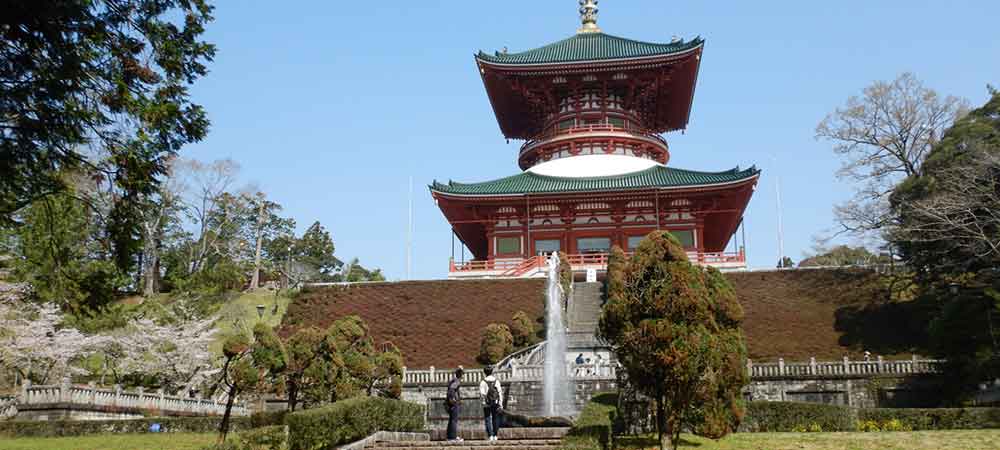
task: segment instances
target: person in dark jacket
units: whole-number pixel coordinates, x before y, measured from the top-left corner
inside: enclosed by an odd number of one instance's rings
[[[461,403],[461,394],[460,390],[461,380],[464,372],[462,368],[457,368],[454,373],[454,378],[449,382],[446,397],[446,405],[449,415],[449,420],[447,430],[447,439],[450,441],[462,441],[463,439],[458,436],[458,425]]]

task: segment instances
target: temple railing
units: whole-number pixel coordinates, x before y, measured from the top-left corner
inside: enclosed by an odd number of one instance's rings
[[[116,409],[140,412],[154,412],[161,415],[220,416],[224,414],[226,406],[225,399],[203,399],[199,396],[195,398],[167,395],[162,389],[152,392],[147,392],[141,388],[131,392],[123,390],[120,386],[110,389],[99,388],[92,384],[85,386],[72,385],[67,380],[59,385],[32,385],[29,381],[24,384],[16,401],[16,407],[23,409],[34,406],[53,405],[64,405],[70,408]],[[234,416],[250,416],[250,410],[243,404],[235,403],[230,414]]]
[[[548,143],[548,141],[558,138],[595,133],[622,133],[633,137],[642,138],[653,141],[660,145],[665,149],[668,148],[668,142],[660,135],[632,127],[624,127],[607,124],[591,124],[589,125],[581,125],[559,130],[559,129],[546,132],[526,141],[521,147],[519,154],[523,155],[529,152],[539,145]]]
[[[492,276],[505,277],[518,277],[540,273],[544,273],[547,269],[545,256],[536,256],[527,258],[514,258],[487,260],[476,260],[460,263],[450,260],[449,273],[460,275],[464,274],[473,275],[480,273]],[[688,257],[691,262],[698,265],[722,268],[746,268],[746,257],[744,251],[738,252],[687,252]],[[609,253],[590,253],[586,254],[574,254],[566,255],[574,271],[583,271],[590,268],[596,268],[602,271],[607,265]]]
[[[817,361],[812,357],[809,362],[799,362],[787,363],[782,359],[772,363],[755,363],[750,360],[746,362],[751,381],[781,378],[823,378],[903,376],[933,374],[941,372],[946,361],[933,359],[919,359],[915,356],[907,360],[885,360],[880,357],[876,359],[858,361],[845,358],[840,361]],[[603,363],[577,364],[571,363],[566,365],[570,380],[609,380],[616,379],[618,367],[612,364]],[[412,370],[403,368],[403,386],[447,384],[453,376],[454,369],[436,369],[432,367],[426,370]],[[522,365],[512,364],[495,371],[494,375],[503,381],[539,381],[543,379],[544,365]],[[476,384],[484,378],[482,369],[464,370],[463,383]]]

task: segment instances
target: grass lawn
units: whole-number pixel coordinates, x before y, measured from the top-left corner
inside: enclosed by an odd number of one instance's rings
[[[215,327],[220,331],[217,337],[216,342],[212,347],[213,352],[220,354],[223,338],[237,329],[241,329],[249,335],[253,327],[260,319],[256,308],[257,304],[265,306],[263,321],[271,327],[279,326],[291,300],[289,297],[275,295],[275,292],[261,289],[254,292],[243,293],[227,302],[219,310],[220,320]],[[278,307],[276,315],[273,313],[276,302]]]
[[[881,450],[891,449],[908,450],[932,450],[945,449],[964,450],[995,449],[1000,448],[1000,430],[950,430],[944,431],[887,432],[879,433],[737,433],[718,441],[683,435],[681,448],[705,450]],[[650,449],[659,447],[654,436],[643,438],[620,438],[618,449]]]
[[[161,434],[121,434],[95,435],[76,437],[44,438],[13,438],[0,437],[0,449],[7,450],[176,450],[197,450],[213,444],[218,436],[214,433],[206,434],[163,433]]]

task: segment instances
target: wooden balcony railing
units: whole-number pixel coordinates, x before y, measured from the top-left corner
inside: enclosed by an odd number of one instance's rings
[[[534,270],[543,270],[546,265],[546,256],[535,256],[524,259],[479,260],[457,263],[453,260],[450,261],[450,273],[459,273],[492,272],[494,276],[511,277],[517,277],[527,274]],[[745,252],[688,252],[688,258],[692,263],[705,266],[728,267],[744,267],[746,262]],[[601,268],[606,267],[609,254],[605,253],[590,253],[588,254],[572,254],[567,256],[571,266],[576,270],[583,270],[594,267]]]
[[[593,124],[576,126],[571,128],[546,132],[527,141],[522,145],[519,154],[523,155],[538,145],[557,137],[569,136],[588,133],[611,132],[625,133],[636,137],[648,139],[655,141],[660,144],[665,148],[669,147],[666,140],[660,135],[643,130],[630,127],[621,127],[609,124]]]

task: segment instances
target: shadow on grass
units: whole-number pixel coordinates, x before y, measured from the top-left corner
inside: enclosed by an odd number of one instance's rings
[[[625,436],[616,438],[616,448],[623,449],[642,449],[659,448],[659,442],[658,437],[655,435],[631,436]],[[699,447],[703,444],[696,442],[690,441],[681,437],[678,447],[689,447],[694,448]]]

